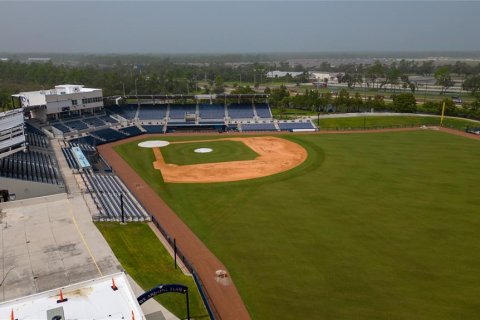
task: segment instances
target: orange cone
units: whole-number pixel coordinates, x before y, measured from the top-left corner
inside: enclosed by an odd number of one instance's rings
[[[118,288],[115,283],[114,278],[112,278],[112,287],[111,285],[112,290],[116,291],[117,289],[118,291]]]
[[[135,320],[134,312],[132,309],[132,320]]]
[[[60,291],[60,299],[56,301],[58,302],[56,303],[60,303],[65,302],[69,299],[63,297],[63,293],[61,288]]]
[[[13,308],[11,311],[10,320],[15,320],[14,317],[14,313]]]

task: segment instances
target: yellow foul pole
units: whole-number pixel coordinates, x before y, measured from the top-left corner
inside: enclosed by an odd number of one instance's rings
[[[446,107],[445,100],[443,103],[441,117],[440,126],[443,127],[443,122],[444,118],[445,108]]]

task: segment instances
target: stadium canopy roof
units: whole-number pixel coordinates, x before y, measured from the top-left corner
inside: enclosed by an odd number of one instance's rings
[[[146,95],[142,94],[137,95],[115,96],[107,97],[105,98],[112,99],[122,98],[127,99],[147,99],[170,100],[180,100],[184,99],[185,100],[189,99],[204,100],[209,100],[229,98],[236,98],[234,99],[243,98],[267,98],[270,96],[267,94],[260,93],[258,94],[214,94],[210,95],[206,94],[202,95],[170,95],[158,94]]]

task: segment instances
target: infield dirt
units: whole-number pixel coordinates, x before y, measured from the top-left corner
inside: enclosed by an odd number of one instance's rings
[[[203,183],[226,182],[244,180],[268,176],[292,169],[305,161],[308,155],[306,149],[295,143],[281,138],[265,136],[265,137],[226,138],[221,140],[239,141],[245,144],[259,155],[256,159],[250,160],[223,162],[188,165],[178,165],[165,163],[161,152],[161,148],[152,148],[156,158],[154,164],[154,168],[161,171],[164,181],[168,183]],[[190,143],[187,141],[181,142],[173,142],[173,144],[180,143]],[[193,141],[196,143],[202,141]]]

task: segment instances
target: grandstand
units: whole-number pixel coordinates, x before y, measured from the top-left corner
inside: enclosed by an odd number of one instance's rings
[[[167,115],[167,105],[157,105],[143,104],[145,105],[140,105],[139,109],[138,118],[140,120],[163,120]]]
[[[228,111],[228,116],[232,119],[251,119],[255,117],[255,116],[252,104],[246,104],[232,103],[227,107]]]

